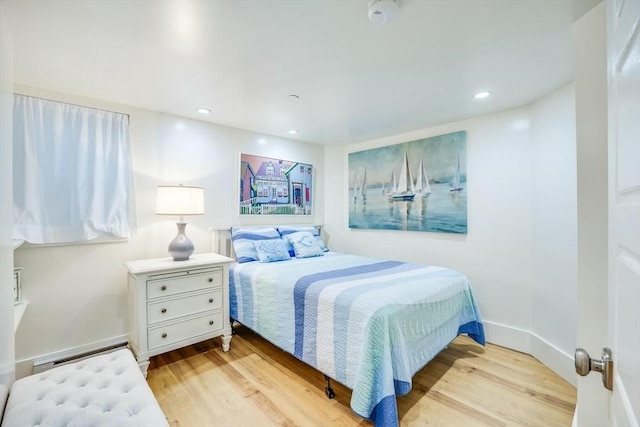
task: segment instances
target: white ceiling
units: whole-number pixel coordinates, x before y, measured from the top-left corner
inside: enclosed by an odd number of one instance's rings
[[[573,80],[571,23],[595,5],[599,0],[399,0],[398,13],[390,24],[376,25],[368,21],[368,0],[64,0],[2,0],[14,38],[14,74],[16,83],[42,87],[241,128],[302,141],[326,144],[345,144],[375,139],[528,104]],[[471,96],[478,90],[491,90],[491,98],[480,101]],[[198,106],[213,110],[206,116],[196,112]],[[300,129],[296,136],[286,134],[290,128]]]

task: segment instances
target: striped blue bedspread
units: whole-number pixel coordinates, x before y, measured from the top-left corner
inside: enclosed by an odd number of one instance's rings
[[[371,420],[378,426],[398,426],[398,416],[395,396],[408,393],[412,385],[412,376],[461,333],[466,333],[479,343],[485,344],[483,327],[473,293],[466,277],[461,273],[440,267],[374,259],[352,255],[329,252],[325,256],[272,263],[251,262],[233,265],[230,274],[230,316],[291,354],[353,390],[350,407],[359,415]]]

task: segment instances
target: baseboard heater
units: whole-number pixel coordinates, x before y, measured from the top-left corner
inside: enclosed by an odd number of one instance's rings
[[[127,348],[128,342],[123,342],[99,349],[67,357],[63,357],[52,361],[34,361],[33,369],[33,373],[36,374],[46,371],[55,367],[77,362],[97,355],[106,354],[110,353],[123,348]]]

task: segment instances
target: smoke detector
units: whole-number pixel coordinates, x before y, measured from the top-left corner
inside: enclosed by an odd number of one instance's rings
[[[369,4],[368,11],[368,15],[371,22],[377,24],[384,24],[388,23],[392,20],[396,13],[398,8],[398,3],[394,0],[372,0]]]

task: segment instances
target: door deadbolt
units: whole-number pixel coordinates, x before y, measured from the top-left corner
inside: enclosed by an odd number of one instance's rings
[[[577,348],[575,352],[575,365],[576,373],[582,376],[586,376],[589,372],[594,371],[601,373],[604,387],[609,390],[613,390],[613,364],[612,353],[609,348],[604,348],[602,352],[602,360],[591,359],[587,351],[582,348]]]

